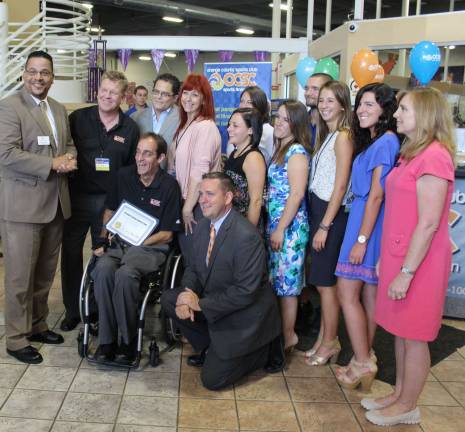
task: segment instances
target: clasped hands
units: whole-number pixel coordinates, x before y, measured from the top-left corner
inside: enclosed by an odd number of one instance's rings
[[[53,158],[52,163],[52,169],[56,171],[59,174],[64,174],[68,173],[77,169],[77,161],[74,155],[70,153],[66,153],[66,154]]]
[[[190,289],[191,288],[186,287],[184,291],[179,294],[177,298],[175,311],[178,318],[181,319],[189,319],[194,322],[194,312],[201,310],[199,302],[199,298],[195,292]]]

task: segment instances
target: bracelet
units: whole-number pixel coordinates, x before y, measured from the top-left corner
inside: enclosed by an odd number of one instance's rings
[[[322,223],[320,223],[319,226],[320,229],[327,232],[331,229],[329,228],[334,224],[332,223],[328,224],[330,225],[325,225]]]
[[[412,277],[415,275],[415,271],[413,271],[402,265],[400,269],[401,273],[406,274]]]

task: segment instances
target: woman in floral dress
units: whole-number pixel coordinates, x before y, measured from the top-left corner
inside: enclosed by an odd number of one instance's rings
[[[280,300],[285,351],[290,351],[298,343],[298,338],[294,330],[297,308],[297,298],[303,288],[304,261],[306,247],[309,237],[308,218],[305,199],[309,169],[309,160],[310,139],[307,110],[302,103],[292,100],[287,100],[280,105],[275,121],[274,137],[276,142],[274,154],[268,169],[267,230],[268,245],[269,249],[270,280]]]

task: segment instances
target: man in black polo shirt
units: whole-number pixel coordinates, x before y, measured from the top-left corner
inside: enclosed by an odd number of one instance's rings
[[[61,261],[61,274],[63,301],[66,309],[66,315],[59,328],[64,331],[69,331],[75,328],[79,322],[79,293],[83,264],[82,248],[90,227],[93,247],[100,234],[105,199],[109,185],[112,184],[119,169],[134,163],[134,156],[139,136],[137,124],[130,118],[124,115],[120,107],[128,85],[125,74],[115,71],[108,71],[103,74],[97,97],[98,105],[74,111],[69,118],[72,137],[77,150],[78,170],[69,182],[72,208],[72,217],[66,221],[64,226]]]
[[[181,231],[181,193],[176,180],[160,168],[160,163],[166,158],[167,144],[161,136],[149,132],[142,135],[137,147],[136,156],[136,166],[122,168],[107,196],[103,221],[104,227],[122,202],[126,201],[158,219],[159,223],[152,234],[147,238],[141,246],[131,246],[121,241],[113,242],[104,254],[103,246],[93,251],[99,258],[92,274],[94,281],[94,290],[99,312],[99,345],[94,358],[99,361],[108,361],[114,359],[119,329],[121,340],[119,351],[120,360],[126,363],[133,360],[136,342],[137,310],[142,297],[139,286],[141,277],[156,270],[164,263],[169,245],[175,232]],[[103,228],[101,237],[106,238],[107,230]]]

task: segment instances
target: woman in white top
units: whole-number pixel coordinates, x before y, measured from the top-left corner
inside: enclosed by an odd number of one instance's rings
[[[251,86],[245,88],[241,94],[239,108],[255,108],[261,115],[263,126],[262,136],[258,147],[265,159],[266,164],[268,166],[274,151],[274,147],[273,134],[274,130],[269,121],[269,113],[270,109],[267,97],[264,91],[259,86]],[[228,143],[227,151],[228,157],[234,149],[233,143]]]
[[[348,188],[353,152],[353,146],[350,136],[351,109],[349,88],[346,84],[338,81],[328,81],[320,90],[318,102],[318,111],[316,143],[312,160],[312,170],[309,183],[310,197],[310,238],[312,242],[310,253],[311,258],[308,283],[317,287],[321,297],[322,317],[319,337],[313,348],[305,353],[307,364],[315,366],[337,361],[338,356],[341,349],[337,336],[339,308],[336,291],[336,278],[334,274],[347,222],[347,216],[343,202]]]

